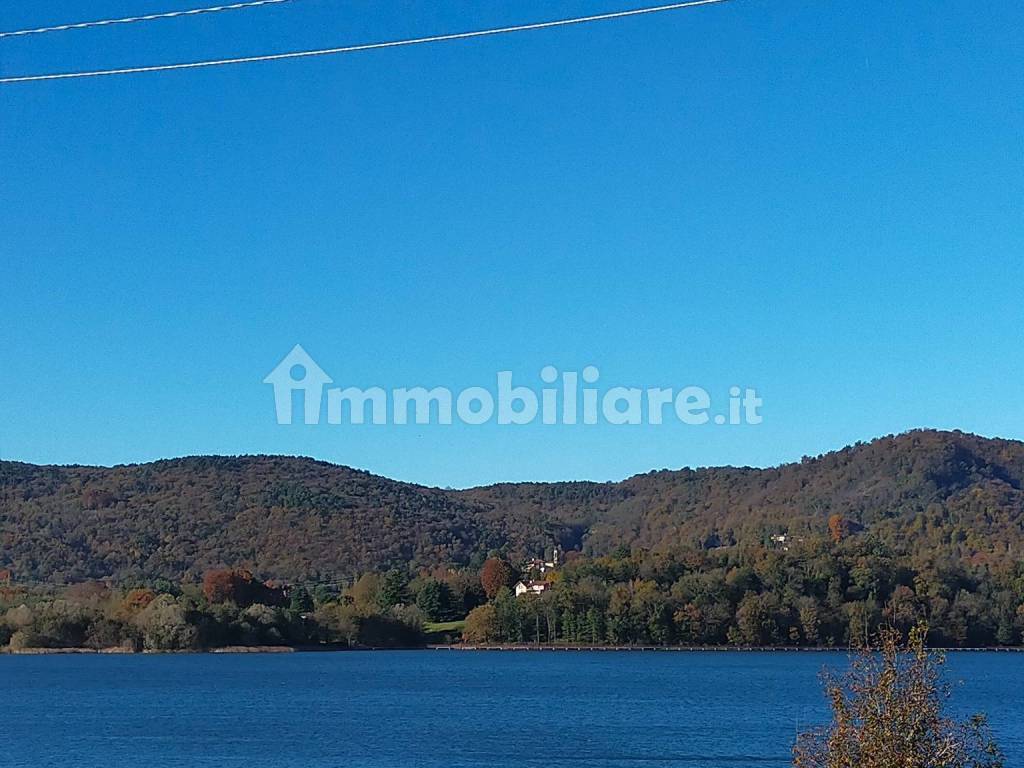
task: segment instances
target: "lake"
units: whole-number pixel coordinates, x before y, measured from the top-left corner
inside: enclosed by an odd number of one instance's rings
[[[838,653],[648,652],[482,652],[416,651],[268,655],[0,656],[0,765],[69,768],[274,767],[416,768],[685,766],[689,768],[770,768],[787,766],[795,732],[827,715],[817,675],[824,666],[843,667],[847,657]],[[1024,764],[1024,654],[966,653],[949,656],[949,679],[964,679],[953,697],[959,711],[987,711],[1011,766]]]

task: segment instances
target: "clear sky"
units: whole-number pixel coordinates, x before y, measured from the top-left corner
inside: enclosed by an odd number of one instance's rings
[[[928,425],[1024,439],[1024,141],[1024,5],[1014,0],[736,0],[728,4],[563,29],[316,59],[151,75],[0,86],[0,458],[35,462],[113,464],[192,454],[280,453],[310,455],[410,481],[457,486],[505,480],[615,479],[656,468],[721,464],[773,464],[908,428]],[[543,365],[573,370],[596,364],[605,384],[759,388],[765,402],[758,426],[278,426],[266,373],[298,342],[342,385],[491,385],[499,369],[535,386]],[[296,0],[278,6],[148,23],[0,40],[0,67],[5,75],[201,59],[376,41],[563,17],[641,5],[642,1],[500,3]],[[0,23],[4,30],[203,5],[204,1],[4,0]]]

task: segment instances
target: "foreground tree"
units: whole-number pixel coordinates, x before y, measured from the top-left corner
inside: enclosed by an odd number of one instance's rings
[[[953,720],[944,714],[944,705],[950,694],[950,687],[940,679],[944,656],[931,653],[925,647],[927,627],[920,625],[911,630],[908,642],[904,645],[900,631],[893,629],[881,631],[878,651],[867,649],[855,658],[848,673],[840,678],[828,678],[826,684],[834,719],[831,725],[799,735],[794,751],[795,768],[1004,768],[1002,754],[992,739],[984,716],[976,715],[963,722]]]

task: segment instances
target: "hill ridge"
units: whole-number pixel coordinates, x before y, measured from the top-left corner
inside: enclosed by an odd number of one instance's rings
[[[516,557],[537,554],[554,545],[600,554],[624,545],[657,550],[754,545],[782,532],[802,537],[827,535],[829,517],[837,516],[913,553],[940,547],[954,558],[996,558],[1024,547],[1024,442],[951,430],[920,429],[886,436],[773,467],[708,467],[653,470],[616,481],[503,482],[456,491],[390,479],[363,470],[308,457],[255,454],[232,456],[200,455],[109,467],[0,462],[0,567],[26,578],[46,580],[194,578],[206,568],[243,564],[270,578],[297,579],[406,565],[415,569],[476,563],[496,548]]]

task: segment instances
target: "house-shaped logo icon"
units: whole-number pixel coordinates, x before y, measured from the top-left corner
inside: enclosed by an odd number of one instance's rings
[[[304,424],[311,425],[319,423],[323,391],[323,386],[334,382],[315,362],[301,346],[297,344],[262,382],[273,385],[277,420],[278,424],[292,424],[292,393],[297,390],[303,391],[304,409]]]

